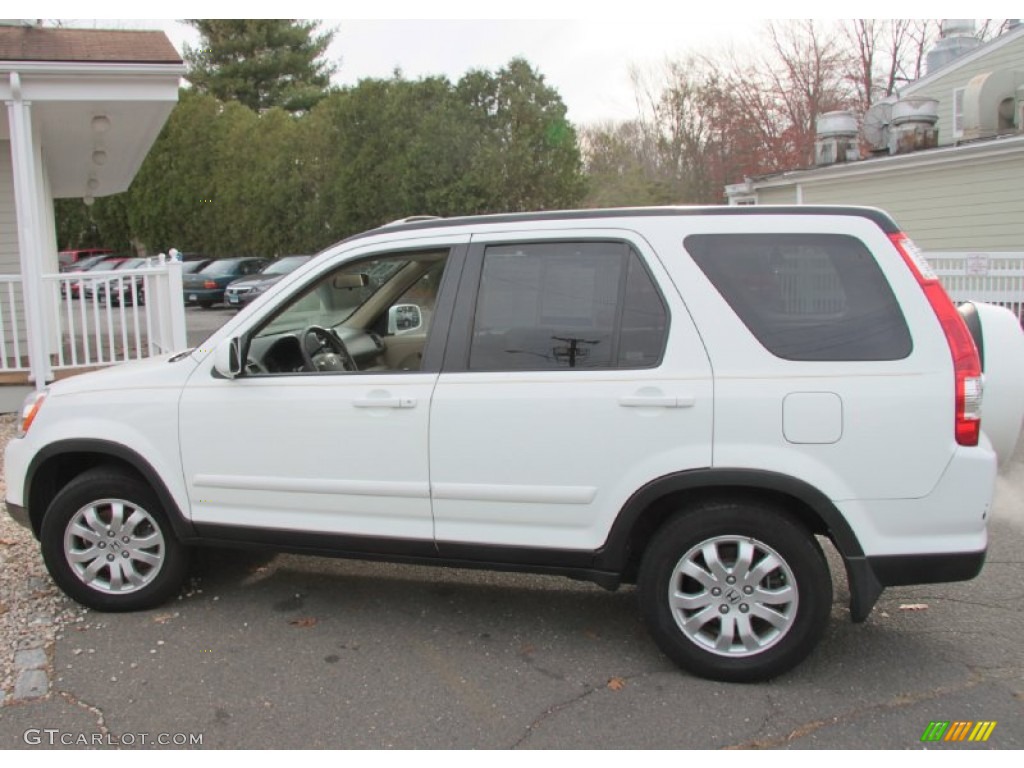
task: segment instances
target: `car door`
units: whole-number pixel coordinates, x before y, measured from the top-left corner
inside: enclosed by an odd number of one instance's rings
[[[520,548],[594,551],[602,545],[614,519],[629,497],[646,483],[671,472],[710,466],[713,409],[711,372],[707,355],[682,301],[649,246],[639,237],[621,230],[580,229],[519,236],[505,233],[473,237],[444,365],[432,403],[430,443],[435,529],[442,556],[487,557],[472,547],[483,543]]]
[[[193,521],[205,535],[332,549],[373,550],[381,540],[419,540],[432,549],[433,532],[429,489],[427,437],[430,398],[438,375],[444,338],[425,333],[421,365],[392,368],[386,364],[387,320],[391,307],[409,287],[388,282],[402,278],[408,282],[442,261],[433,327],[444,329],[465,251],[457,238],[418,238],[414,244],[354,248],[343,261],[330,263],[311,274],[306,271],[280,301],[267,303],[235,337],[249,351],[247,370],[233,380],[217,375],[210,356],[199,366],[183,392],[180,408],[182,459]],[[337,318],[337,338],[346,340],[346,352],[366,366],[361,370],[337,370],[338,358],[318,349],[316,366],[296,366],[297,340],[313,343],[295,324],[327,327]],[[413,269],[379,269],[409,263]],[[375,269],[382,277],[372,280],[366,273]]]

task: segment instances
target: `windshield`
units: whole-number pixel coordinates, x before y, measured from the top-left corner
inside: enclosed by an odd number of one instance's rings
[[[276,260],[262,270],[260,274],[267,275],[285,275],[296,269],[311,258],[310,256],[288,256]]]
[[[182,267],[182,274],[189,274],[198,272],[210,263],[206,260],[202,260],[200,261],[183,262]]]
[[[336,327],[347,319],[395,275],[411,262],[406,258],[387,257],[375,260],[359,262],[327,275],[295,297],[283,311],[269,323],[259,335],[267,335],[301,330],[311,325],[326,327]]]
[[[89,269],[88,271],[92,273],[107,271],[111,271],[117,268],[123,262],[119,260],[112,260],[110,261],[105,261],[97,264]]]
[[[97,255],[85,259],[81,259],[74,264],[75,271],[82,271],[90,268],[96,264],[107,258],[107,255]]]
[[[225,259],[215,261],[200,271],[201,274],[215,276],[224,276],[233,274],[238,271],[238,267],[242,262],[238,259]]]

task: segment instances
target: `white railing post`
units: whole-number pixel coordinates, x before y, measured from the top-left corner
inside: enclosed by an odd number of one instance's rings
[[[169,347],[164,351],[177,351],[187,348],[187,340],[185,310],[183,292],[182,263],[172,259],[167,265],[166,295],[169,301],[170,317],[170,332]]]
[[[42,293],[42,269],[43,251],[42,228],[45,217],[40,210],[43,185],[37,173],[36,153],[38,149],[33,131],[31,115],[31,102],[22,99],[20,76],[16,71],[9,74],[11,99],[7,102],[18,236],[29,362],[29,377],[37,389],[43,388],[52,377],[49,353],[47,324]]]

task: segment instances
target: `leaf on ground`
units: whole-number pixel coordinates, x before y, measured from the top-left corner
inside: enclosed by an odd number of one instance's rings
[[[169,613],[164,613],[153,617],[152,620],[155,623],[160,624],[164,624],[173,618],[173,614]]]
[[[309,628],[314,626],[318,623],[318,619],[314,617],[305,617],[301,618],[295,619],[289,621],[290,625],[302,628]]]
[[[4,538],[0,538],[0,545],[9,546],[13,546],[18,542],[14,539]]]
[[[621,690],[625,687],[626,683],[624,679],[620,677],[613,677],[608,680],[606,687],[613,691],[617,691]]]
[[[532,654],[536,649],[532,644],[528,643],[523,643],[521,646],[519,651],[520,655],[525,656]]]
[[[8,609],[7,608],[3,603],[0,603],[0,615],[2,615],[6,613]]]
[[[927,604],[919,603],[912,604],[902,604],[899,606],[899,610],[904,611],[920,611],[927,610],[929,606]]]

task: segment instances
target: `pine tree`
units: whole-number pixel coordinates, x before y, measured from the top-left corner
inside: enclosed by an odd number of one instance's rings
[[[184,57],[189,69],[187,78],[199,92],[207,93],[223,101],[237,101],[259,113],[276,106],[293,113],[307,111],[327,93],[334,66],[322,58],[333,37],[334,31],[316,33],[318,21],[263,19],[193,19],[186,22],[201,34],[200,46],[193,48],[186,43]]]

